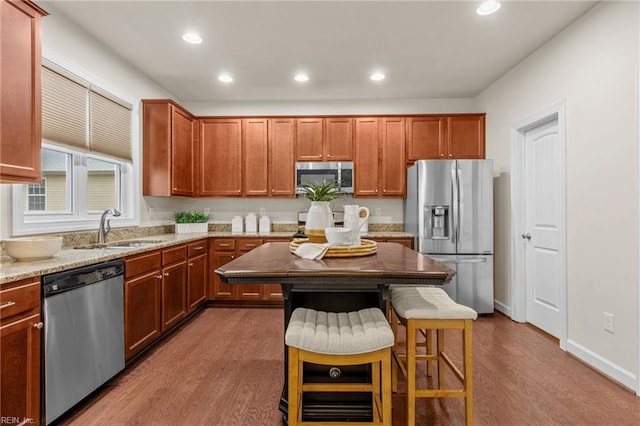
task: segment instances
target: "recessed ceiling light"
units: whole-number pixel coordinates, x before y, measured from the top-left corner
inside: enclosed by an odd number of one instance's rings
[[[306,74],[300,73],[299,73],[294,76],[294,79],[299,82],[305,82],[309,80],[309,78]]]
[[[218,80],[225,83],[229,83],[233,81],[233,79],[231,75],[227,74],[221,74],[218,78]]]
[[[198,34],[194,33],[185,33],[182,37],[184,41],[185,41],[192,44],[200,44],[204,41],[203,40]]]
[[[501,5],[499,1],[493,0],[488,0],[486,1],[485,1],[477,8],[476,13],[479,15],[489,15],[494,13],[500,9]]]
[[[385,74],[379,72],[372,74],[370,77],[371,80],[378,81],[385,79]]]

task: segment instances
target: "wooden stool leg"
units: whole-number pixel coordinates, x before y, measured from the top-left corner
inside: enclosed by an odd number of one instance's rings
[[[466,425],[469,426],[473,425],[473,377],[472,354],[472,320],[465,320],[465,327],[462,332],[464,341],[463,342],[464,377],[465,403]]]
[[[390,385],[391,379],[390,375],[392,362],[391,357],[391,352],[390,348],[386,350],[381,363],[382,373],[381,383],[382,387],[383,423],[385,425],[391,426],[392,416],[391,391],[391,387]]]
[[[389,314],[391,327],[394,337],[394,344],[392,352],[397,354],[399,349],[398,334],[398,319],[392,307]],[[397,367],[396,363],[392,359],[391,366],[391,384],[392,392],[397,392]]]
[[[415,425],[416,373],[416,333],[415,322],[409,318],[406,325],[406,337],[407,369],[407,425],[411,426]]]
[[[299,400],[299,389],[298,387],[300,375],[299,368],[299,350],[294,347],[289,347],[288,354],[288,417],[288,426],[295,426],[298,424]]]
[[[373,390],[372,391],[372,398],[373,418],[374,422],[379,422],[381,421],[379,413],[376,407],[376,400],[381,400],[381,391],[380,382],[381,384],[380,370],[381,366],[379,362],[371,362],[372,378],[371,382]]]
[[[442,355],[445,349],[445,329],[438,329],[436,332],[437,345],[436,352],[438,363],[438,389],[444,389],[444,381],[446,364]]]
[[[432,330],[428,329],[425,329],[425,352],[427,356],[433,353],[433,341]],[[426,363],[427,376],[429,377],[433,375],[433,370],[432,361],[427,360]]]

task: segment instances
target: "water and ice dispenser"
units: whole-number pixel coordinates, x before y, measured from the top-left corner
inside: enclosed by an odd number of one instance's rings
[[[446,205],[429,205],[425,207],[425,237],[429,239],[450,239],[450,206]]]

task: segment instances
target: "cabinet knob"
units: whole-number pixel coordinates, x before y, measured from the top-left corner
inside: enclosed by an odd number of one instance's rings
[[[440,154],[440,157],[444,157],[444,154]]]
[[[34,323],[33,326],[34,328],[39,329],[39,330],[43,328],[44,325],[43,322],[37,322],[39,323]]]
[[[236,257],[233,255],[231,255],[230,258],[233,259]]]
[[[161,280],[162,279],[162,275],[158,275],[157,277],[156,275],[156,279]]]
[[[193,265],[193,263],[189,263],[189,266],[192,267]]]
[[[452,154],[449,154],[449,157],[452,157]]]
[[[330,158],[331,157],[330,154],[327,154],[327,158]]]
[[[167,277],[171,274],[169,272],[165,272],[164,275],[166,277]]]
[[[175,187],[174,186],[173,191],[177,191],[177,187]]]

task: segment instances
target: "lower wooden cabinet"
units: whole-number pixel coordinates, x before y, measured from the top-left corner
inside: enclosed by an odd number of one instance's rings
[[[188,244],[187,279],[187,313],[191,312],[206,302],[207,298],[207,240],[204,239],[197,242]]]
[[[413,238],[381,238],[365,237],[368,239],[378,242],[392,242],[401,244],[411,249],[413,249]]]
[[[125,258],[125,282],[124,286],[125,306],[125,359],[129,359],[150,344],[162,334],[180,322],[187,314],[187,276],[187,247],[185,243],[165,249],[130,256]]]
[[[266,239],[241,237],[243,238],[216,238],[210,239],[209,246],[210,280],[210,289],[209,298],[213,300],[230,301],[255,302],[265,302],[282,301],[282,292],[280,284],[267,284],[263,283],[230,285],[223,282],[215,273],[215,269],[248,252],[266,242],[275,241],[289,241],[289,238],[272,238]]]
[[[40,424],[40,380],[41,336],[43,324],[41,320],[40,297],[40,277],[19,282],[9,288],[0,290],[0,419],[20,419],[14,424]]]

